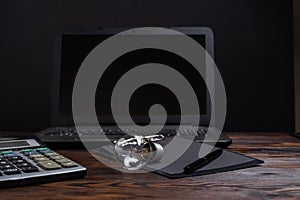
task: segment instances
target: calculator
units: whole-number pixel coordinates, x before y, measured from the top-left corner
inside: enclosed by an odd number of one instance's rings
[[[57,181],[76,178],[81,178],[85,176],[86,172],[86,168],[58,153],[48,148],[36,139],[30,138],[32,139],[26,138],[28,139],[24,139],[8,140],[0,141],[0,188],[19,186],[30,184],[34,184]]]

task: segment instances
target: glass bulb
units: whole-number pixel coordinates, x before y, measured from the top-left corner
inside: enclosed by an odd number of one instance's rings
[[[117,141],[114,147],[114,150],[115,158],[117,161],[122,163],[124,169],[131,171],[138,170],[142,168],[152,159],[153,155],[153,147],[145,137],[141,136],[131,136],[133,137],[126,138],[122,138]]]

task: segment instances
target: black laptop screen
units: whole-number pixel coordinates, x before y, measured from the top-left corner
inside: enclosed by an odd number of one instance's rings
[[[72,92],[73,86],[77,72],[83,61],[94,47],[112,35],[76,34],[66,34],[62,36],[61,57],[60,84],[59,111],[61,115],[72,115]],[[116,67],[110,70],[105,71],[104,77],[117,77],[122,75],[121,72],[120,67],[140,64],[149,62],[156,63],[162,63],[172,67],[181,73],[183,73],[193,86],[195,92],[200,99],[199,103],[201,114],[206,114],[207,110],[207,90],[204,82],[199,74],[194,73],[190,70],[192,66],[190,66],[179,56],[166,51],[154,49],[143,49],[132,52],[120,57],[115,63]],[[174,98],[173,94],[162,87],[155,86],[149,87],[145,86],[146,92],[140,92],[134,93],[134,100],[129,107],[131,115],[140,115],[138,116],[148,115],[148,105],[159,104],[167,107],[167,113],[170,115],[176,115],[185,114],[189,115],[198,114],[192,110],[187,113],[181,113],[178,103]],[[110,95],[110,91],[102,91],[99,95],[99,87],[101,90],[101,84],[98,84],[96,95],[96,112],[105,115],[109,115],[110,101],[103,100],[101,97]],[[205,48],[205,35],[188,35],[199,43]],[[106,86],[113,89],[114,80],[110,78],[104,78],[102,83]],[[203,58],[200,58],[200,52],[199,55],[199,59],[201,59],[205,62]],[[118,113],[121,115],[124,113]]]

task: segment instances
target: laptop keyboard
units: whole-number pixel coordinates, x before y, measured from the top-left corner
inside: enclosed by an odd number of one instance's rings
[[[95,142],[106,142],[108,138],[109,140],[114,141],[126,135],[126,133],[133,133],[147,135],[161,134],[166,137],[170,137],[179,136],[185,138],[193,138],[194,141],[199,142],[203,142],[207,134],[208,128],[206,127],[198,127],[198,131],[196,127],[185,127],[179,130],[174,126],[168,126],[161,130],[155,127],[135,129],[129,127],[125,129],[125,133],[117,127],[103,127],[103,129],[97,129],[92,127],[88,127],[85,129],[81,128],[79,134],[75,127],[54,127],[48,128],[37,133],[36,134],[41,141],[54,148],[78,148],[81,144],[81,140],[80,136],[84,135],[86,141]],[[220,136],[217,135],[218,139],[216,146],[221,147],[226,147],[231,144],[232,140],[222,132]],[[217,134],[218,130],[214,131],[213,127],[211,134]],[[97,137],[94,136],[97,135]]]
[[[45,136],[54,136],[65,137],[85,135],[95,135],[99,134],[104,133],[107,135],[125,135],[125,134],[122,130],[117,127],[112,127],[100,129],[95,129],[91,128],[85,129],[81,129],[79,133],[77,131],[75,127],[54,127],[44,133]],[[160,133],[167,137],[171,137],[177,135],[175,134],[182,136],[194,136],[205,135],[207,132],[207,127],[199,127],[198,132],[196,129],[188,128],[177,130],[179,129],[163,129],[161,130],[153,128],[143,129],[134,129],[128,128],[123,130],[127,132],[128,133],[137,133],[147,134],[147,135]]]

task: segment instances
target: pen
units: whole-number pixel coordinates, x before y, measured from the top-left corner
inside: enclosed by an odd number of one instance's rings
[[[222,154],[223,150],[224,149],[218,149],[214,151],[209,153],[209,154],[204,157],[197,160],[190,164],[189,164],[185,167],[184,168],[184,173],[192,173],[197,170],[211,162],[217,158]]]

